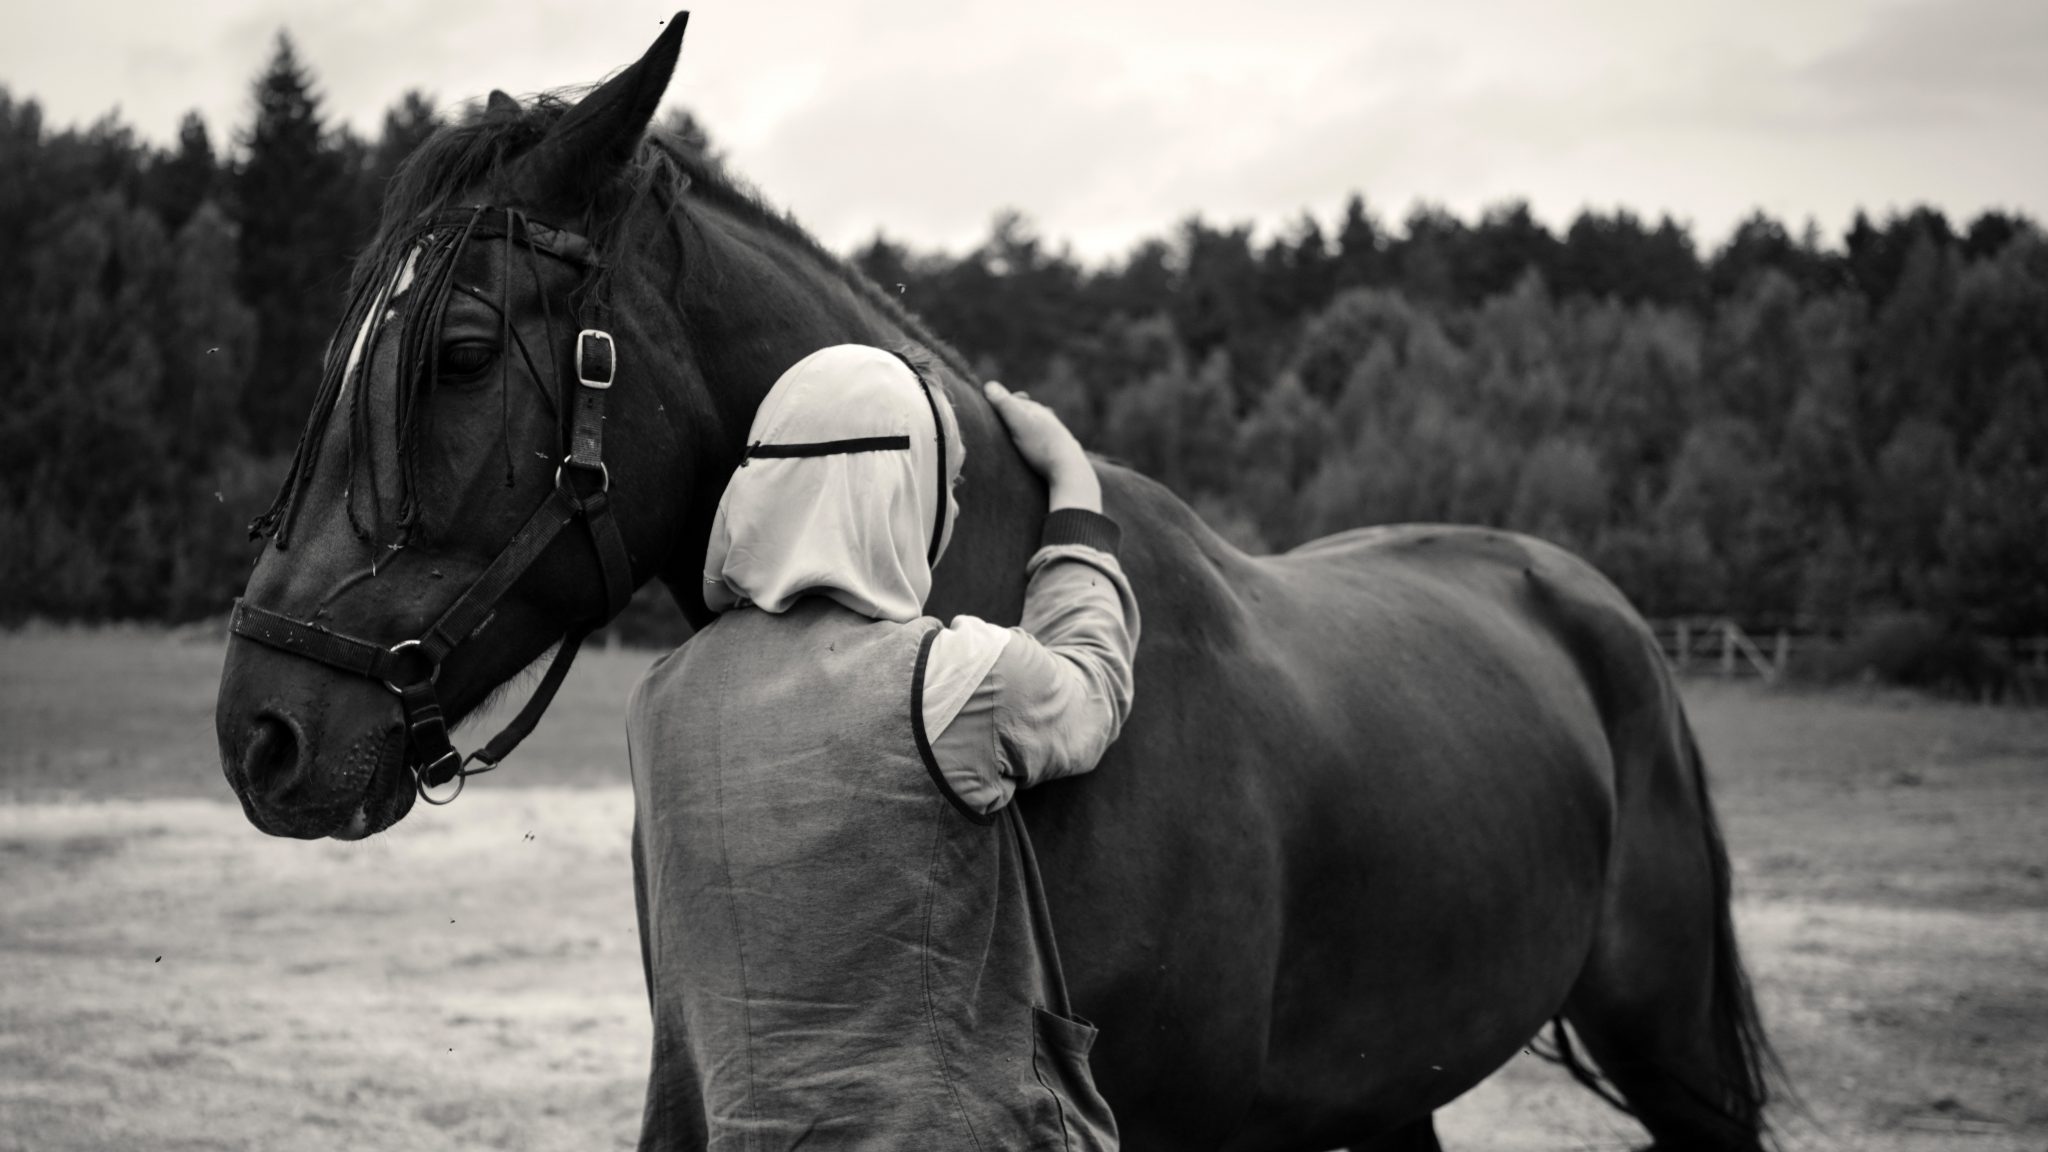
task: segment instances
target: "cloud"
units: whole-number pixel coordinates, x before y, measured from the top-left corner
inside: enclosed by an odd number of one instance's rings
[[[1853,44],[1814,63],[1799,79],[1815,93],[1827,95],[1845,123],[1880,131],[1905,125],[1972,129],[1987,119],[2037,129],[2048,125],[2048,5],[2035,0],[1952,0],[1942,4],[1915,4],[1892,8]]]
[[[1395,217],[1422,199],[1465,213],[1516,196],[1558,225],[1589,203],[1688,218],[1712,240],[1754,207],[1838,229],[1853,209],[1929,200],[1959,215],[1998,203],[2048,216],[2048,96],[2048,5],[2036,0],[1730,0],[1684,4],[1583,0],[1531,5],[1509,0],[1277,0],[1252,8],[1184,0],[1044,0],[1028,8],[970,0],[838,0],[810,4],[699,0],[672,97],[698,111],[738,167],[835,247],[847,248],[881,229],[922,246],[972,244],[999,208],[1016,207],[1090,256],[1110,255],[1192,213],[1277,228],[1306,208],[1329,218],[1355,189]],[[149,138],[169,140],[184,109],[200,106],[220,141],[248,118],[248,90],[279,26],[289,26],[337,118],[374,133],[386,106],[415,85],[447,104],[502,86],[517,93],[594,81],[633,59],[669,13],[665,5],[538,0],[509,7],[484,0],[191,0],[28,7],[0,49],[0,77],[16,95],[44,97],[52,123],[80,122],[115,105]]]

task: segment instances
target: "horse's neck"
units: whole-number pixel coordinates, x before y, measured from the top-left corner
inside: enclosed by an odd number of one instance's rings
[[[816,253],[781,236],[721,213],[708,213],[697,230],[707,249],[694,257],[705,265],[692,274],[719,286],[717,291],[693,292],[687,320],[705,380],[717,402],[736,459],[755,410],[781,373],[810,352],[838,343],[861,343],[893,349],[920,342],[883,308],[866,299]],[[967,457],[959,490],[961,509],[948,550],[936,569],[927,611],[943,619],[966,612],[999,622],[1014,622],[1021,612],[1024,565],[1035,546],[1046,508],[1044,486],[1019,457],[997,417],[972,381],[961,379],[934,352],[935,374],[957,417]]]

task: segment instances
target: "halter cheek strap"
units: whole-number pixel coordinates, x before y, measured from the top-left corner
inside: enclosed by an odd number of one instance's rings
[[[581,625],[567,632],[533,696],[509,724],[481,748],[464,757],[454,748],[436,688],[438,669],[453,650],[482,631],[493,619],[499,603],[567,525],[582,520],[596,553],[606,588],[606,621],[623,611],[634,589],[630,558],[609,502],[609,476],[602,452],[606,399],[616,379],[616,348],[600,301],[592,304],[591,325],[578,332],[575,350],[576,378],[573,402],[559,406],[568,412],[568,452],[556,470],[554,488],[486,569],[420,636],[389,645],[355,637],[237,599],[230,621],[231,634],[380,682],[399,698],[406,730],[408,763],[421,799],[436,805],[453,801],[467,777],[495,769],[535,727],[561,685],[590,626]],[[470,238],[501,238],[588,269],[598,266],[594,247],[580,235],[530,221],[513,211],[459,209],[436,219],[429,227],[462,225]],[[429,791],[453,779],[456,792],[439,800]]]

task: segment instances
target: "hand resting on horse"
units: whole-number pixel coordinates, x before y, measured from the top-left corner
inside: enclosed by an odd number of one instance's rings
[[[1030,399],[1025,391],[1012,392],[997,381],[988,381],[983,389],[1024,459],[1048,483],[1050,510],[1077,508],[1099,513],[1101,509],[1100,481],[1079,442],[1048,406]]]

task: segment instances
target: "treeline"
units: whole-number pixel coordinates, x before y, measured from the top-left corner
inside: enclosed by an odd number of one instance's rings
[[[1332,238],[1310,216],[1272,240],[1195,219],[1110,267],[1090,269],[1047,247],[1017,215],[999,217],[988,240],[963,257],[913,252],[878,237],[855,260],[994,374],[1050,402],[1095,446],[1175,486],[1228,536],[1253,549],[1281,549],[1349,526],[1416,519],[1489,524],[1538,534],[1587,555],[1651,615],[1727,613],[1751,623],[1853,630],[1860,622],[1911,613],[1938,635],[2048,633],[2048,239],[2027,219],[1992,212],[1960,226],[1925,208],[1875,224],[1860,214],[1837,247],[1758,215],[1707,256],[1677,223],[1587,211],[1557,236],[1517,203],[1487,212],[1475,224],[1426,206],[1390,230],[1354,196]]]
[[[30,616],[182,619],[221,612],[243,582],[253,552],[244,527],[274,491],[314,393],[322,349],[339,316],[352,254],[370,237],[385,181],[414,146],[440,125],[430,100],[414,91],[392,108],[374,142],[325,123],[311,75],[282,35],[272,59],[253,86],[254,122],[224,148],[196,113],[185,116],[174,147],[154,149],[111,115],[81,130],[49,131],[37,104],[0,90],[0,368],[8,400],[0,409],[0,619]]]
[[[1196,219],[1106,265],[1084,266],[1010,213],[967,255],[913,252],[879,237],[853,258],[991,374],[1049,400],[1096,446],[1174,485],[1231,538],[1269,550],[1352,525],[1422,518],[1504,525],[1556,539],[1592,558],[1650,613],[1713,612],[1834,627],[1904,609],[1977,633],[2048,633],[2048,243],[2030,221],[1993,212],[1961,225],[1929,209],[1853,226],[1837,244],[1757,216],[1707,255],[1682,225],[1589,211],[1557,235],[1515,204],[1468,222],[1426,206],[1389,228],[1355,198],[1329,233],[1311,216],[1273,239]],[[152,148],[112,117],[80,130],[49,131],[36,104],[0,93],[0,363],[9,402],[0,408],[0,616],[191,618],[223,610],[253,555],[242,528],[269,497],[312,398],[320,355],[340,310],[351,254],[367,239],[386,178],[439,121],[431,100],[415,91],[391,108],[375,140],[327,123],[309,71],[284,37],[254,87],[254,120],[226,141],[188,115],[172,148]]]

